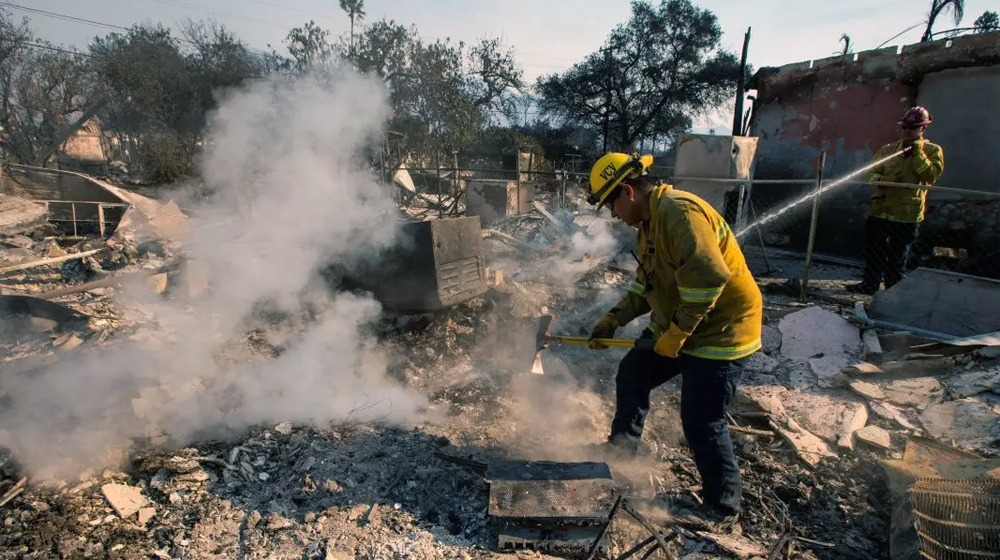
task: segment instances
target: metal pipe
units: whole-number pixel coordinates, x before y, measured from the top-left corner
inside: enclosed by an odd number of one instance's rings
[[[810,269],[818,222],[818,218],[820,195],[822,191],[823,176],[826,160],[826,150],[820,152],[816,182],[816,192],[813,198],[812,212],[810,226],[802,284],[801,282],[800,300],[805,302],[808,286]]]
[[[847,318],[848,321],[861,326],[883,328],[889,330],[910,332],[915,335],[935,341],[948,343],[963,338],[960,337],[914,327],[907,325],[874,319],[852,316]]]
[[[771,274],[772,272],[764,239],[762,233],[761,228],[758,224],[755,229],[756,229],[758,239],[763,256],[766,268],[765,274]],[[757,215],[751,199],[748,203],[752,217],[755,223],[757,220]]]
[[[743,131],[742,123],[743,119],[743,106],[745,93],[746,79],[746,68],[751,29],[749,26],[743,41],[740,69],[740,76],[737,86],[732,133],[733,136],[741,136]]]

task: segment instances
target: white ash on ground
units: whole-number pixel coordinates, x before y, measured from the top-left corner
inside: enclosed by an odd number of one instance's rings
[[[545,553],[494,553],[486,515],[488,487],[478,471],[444,459],[440,453],[481,464],[500,459],[609,460],[618,486],[652,519],[662,518],[665,511],[696,502],[699,477],[679,427],[679,383],[674,381],[655,391],[640,458],[626,462],[588,455],[587,444],[602,442],[613,413],[615,368],[624,351],[553,345],[544,353],[545,376],[530,374],[538,315],[552,313],[554,334],[585,335],[593,322],[628,286],[630,275],[599,261],[581,272],[571,289],[550,279],[543,267],[505,269],[505,280],[482,298],[437,314],[385,315],[375,329],[382,349],[390,356],[387,370],[393,381],[425,396],[428,406],[418,417],[402,421],[364,395],[351,395],[357,411],[385,410],[381,420],[291,423],[281,420],[228,434],[197,436],[177,442],[157,430],[132,442],[125,458],[69,479],[51,480],[42,473],[25,471],[9,453],[0,460],[0,498],[27,476],[23,489],[0,508],[0,558],[302,558],[317,559],[464,558],[546,558]],[[768,551],[791,520],[794,533],[822,544],[797,543],[798,558],[888,558],[890,503],[879,460],[899,456],[906,435],[923,433],[920,415],[911,415],[913,399],[933,395],[935,407],[973,397],[985,407],[999,390],[988,358],[954,357],[947,369],[959,371],[936,396],[908,384],[882,380],[875,395],[894,393],[895,398],[871,401],[846,387],[821,385],[810,356],[783,355],[782,318],[803,310],[795,295],[779,290],[766,293],[765,348],[743,380],[744,388],[773,388],[781,411],[836,451],[810,468],[782,437],[767,436],[767,422],[734,410],[733,421],[753,433],[734,431],[733,440],[745,482],[741,537],[677,539],[672,553],[683,558],[734,558],[747,550]],[[45,333],[35,342],[16,341],[6,346],[5,376],[30,375],[33,369],[83,353],[96,353],[130,338],[170,341],[170,325],[159,320],[154,304],[135,314],[113,289],[104,289],[60,298],[60,302],[92,315],[76,349],[61,351],[63,333]],[[307,317],[271,312],[263,305],[240,338],[220,344],[213,358],[224,365],[274,361],[294,349]],[[837,446],[854,417],[848,404],[860,403],[871,411],[866,423],[883,445],[870,446],[863,437],[848,451]],[[612,553],[622,553],[648,535],[624,516],[616,520],[609,534]],[[38,293],[63,284],[57,267],[25,274],[16,281]],[[517,249],[491,242],[491,267],[518,266]],[[0,378],[0,410],[10,406],[10,382]],[[643,325],[638,321],[618,334],[635,337]],[[534,238],[511,226],[502,230],[529,242]],[[545,219],[519,219],[535,228],[550,227]],[[824,300],[826,313],[843,314],[837,303]],[[566,252],[552,251],[539,254],[567,260]],[[112,491],[125,498],[117,506],[109,500]],[[572,252],[571,262],[584,262],[586,257]],[[156,297],[182,298],[170,290]]]

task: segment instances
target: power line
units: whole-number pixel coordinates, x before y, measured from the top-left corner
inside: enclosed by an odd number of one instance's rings
[[[0,0],[1,5],[60,20],[128,32],[130,28],[55,12],[51,12],[23,6],[9,2],[5,0]],[[214,15],[222,15],[253,23],[265,25],[287,31],[291,29],[253,18],[248,18],[229,12],[219,12],[204,8],[178,0],[150,0],[158,3],[202,11]],[[553,69],[562,66],[557,64],[532,63],[520,64],[526,68],[536,68]],[[560,58],[526,53],[519,54],[524,57],[554,60],[569,60]],[[80,53],[31,44],[31,46],[86,56],[91,56]],[[283,8],[281,6],[260,0],[249,0],[255,3],[274,7]],[[178,37],[180,41],[194,45],[198,45],[193,41]],[[307,14],[307,12],[290,8],[286,9]]]
[[[321,14],[313,14],[304,10],[300,10],[287,6],[283,6],[278,4],[267,2],[260,0],[247,0],[253,3],[257,4],[285,10],[306,15],[310,17],[319,17],[333,21],[337,19],[332,16]]]
[[[26,45],[32,48],[37,48],[68,54],[76,55],[91,58],[93,55],[77,51],[72,51],[35,43],[25,40],[14,40],[13,43]]]
[[[95,21],[68,15],[31,8],[4,1],[0,1],[0,5],[6,6],[32,13],[66,21],[90,25],[107,28],[122,30],[128,30],[128,28],[111,24],[107,24]]]
[[[207,13],[214,15],[221,15],[252,23],[267,26],[285,31],[289,31],[292,29],[274,23],[258,19],[245,17],[241,15],[229,12],[216,11],[177,0],[150,0],[157,3],[201,11]]]

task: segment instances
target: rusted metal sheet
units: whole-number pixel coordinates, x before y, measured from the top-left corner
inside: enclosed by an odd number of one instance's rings
[[[438,311],[467,301],[486,293],[485,260],[479,217],[460,217],[401,224],[397,243],[390,249],[369,257],[363,262],[327,276],[342,282],[347,289],[360,288],[371,292],[387,309],[409,312]],[[335,263],[330,270],[338,268]]]
[[[488,510],[499,548],[503,550],[532,549],[569,556],[582,557],[604,534],[616,495],[607,463],[575,463],[508,461],[491,463],[486,474],[490,487]]]
[[[590,480],[546,481],[492,481],[489,505],[489,515],[496,517],[519,517],[577,519],[590,519],[607,515],[613,502],[614,492],[609,480],[594,479]]]

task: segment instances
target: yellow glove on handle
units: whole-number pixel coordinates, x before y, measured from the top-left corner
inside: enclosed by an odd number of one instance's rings
[[[671,324],[668,332],[662,335],[658,338],[654,347],[654,352],[661,356],[672,358],[677,358],[679,351],[690,334],[683,331],[675,324]]]
[[[620,326],[618,320],[610,314],[605,314],[596,322],[592,329],[588,339],[588,348],[598,350],[609,348],[606,345],[593,341],[593,339],[600,338],[613,338],[618,327]]]

